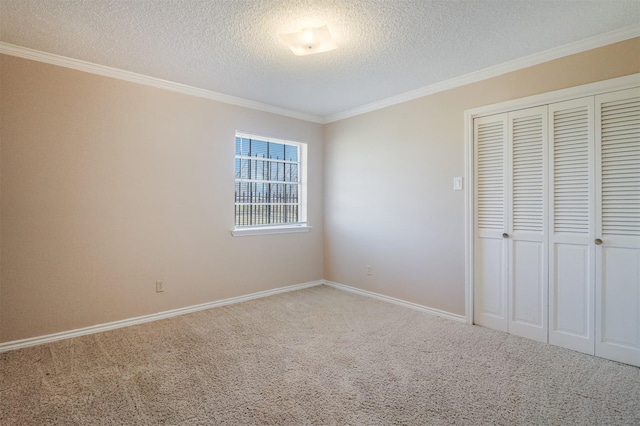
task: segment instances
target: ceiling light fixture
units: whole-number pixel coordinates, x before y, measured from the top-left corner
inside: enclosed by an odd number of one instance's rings
[[[280,38],[286,43],[295,55],[301,56],[324,52],[336,49],[338,47],[331,35],[327,26],[317,27],[319,28],[306,28],[298,32],[286,34],[280,34]]]

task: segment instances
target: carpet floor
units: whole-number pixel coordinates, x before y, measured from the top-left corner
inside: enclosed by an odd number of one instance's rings
[[[0,423],[4,425],[326,425],[640,425],[640,369],[475,326],[464,324],[324,286],[320,286],[130,327],[0,354]]]

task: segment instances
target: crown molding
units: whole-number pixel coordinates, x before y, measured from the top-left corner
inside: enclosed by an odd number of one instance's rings
[[[216,101],[232,105],[261,111],[311,122],[322,123],[323,117],[304,113],[229,95],[166,80],[85,61],[40,51],[0,41],[0,54],[4,54],[59,66],[117,79],[180,93]]]
[[[400,94],[338,113],[325,116],[320,116],[287,109],[166,80],[102,65],[49,53],[7,43],[0,41],[0,53],[73,69],[176,92],[229,104],[320,124],[326,124],[363,114],[437,93],[463,86],[553,60],[640,36],[640,26],[629,26],[618,30],[599,35],[500,64]]]
[[[582,52],[640,36],[640,26],[628,26],[615,31],[606,33],[564,45],[531,55],[513,60],[477,71],[407,92],[335,114],[323,117],[322,123],[325,124],[356,116],[437,93],[502,75],[511,72]]]

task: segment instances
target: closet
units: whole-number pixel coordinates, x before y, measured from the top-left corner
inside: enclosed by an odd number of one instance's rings
[[[493,114],[473,117],[473,247],[472,251],[473,323],[605,358],[640,366],[640,88],[632,88]]]

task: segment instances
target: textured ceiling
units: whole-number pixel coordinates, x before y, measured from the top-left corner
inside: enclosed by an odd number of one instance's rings
[[[634,0],[465,0],[211,0],[207,1],[187,0],[0,0],[0,41],[134,72],[317,116],[327,116],[508,61],[632,25],[640,25],[640,0]],[[340,47],[334,51],[302,57],[294,56],[277,34],[327,24]]]

